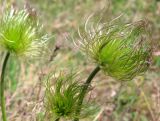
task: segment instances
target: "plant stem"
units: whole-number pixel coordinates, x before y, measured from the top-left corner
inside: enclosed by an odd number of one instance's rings
[[[78,117],[78,114],[79,116],[81,110],[81,106],[83,102],[83,100],[87,91],[88,88],[92,80],[95,76],[100,70],[100,68],[98,65],[91,73],[84,84],[84,86],[81,93],[79,97],[78,106],[76,112],[76,116]],[[74,121],[79,121],[79,118],[76,118],[75,117]]]
[[[2,66],[1,78],[0,87],[0,94],[1,98],[0,96],[1,102],[1,103],[2,117],[3,121],[7,121],[6,111],[5,106],[5,102],[4,89],[5,84],[4,79],[5,73],[7,62],[9,58],[10,54],[11,53],[7,52]]]

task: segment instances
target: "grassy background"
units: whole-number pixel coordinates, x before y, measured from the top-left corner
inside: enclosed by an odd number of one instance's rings
[[[58,70],[73,70],[79,72],[83,82],[95,65],[89,61],[87,57],[82,54],[77,47],[74,46],[73,41],[73,37],[75,41],[79,39],[77,32],[78,27],[82,28],[88,16],[93,13],[98,11],[100,17],[100,12],[105,6],[106,10],[103,15],[103,21],[114,18],[124,13],[122,20],[128,22],[135,21],[141,19],[148,19],[152,29],[153,47],[153,64],[145,75],[138,77],[133,81],[123,85],[121,91],[118,91],[120,87],[118,82],[103,74],[103,72],[99,73],[94,80],[92,91],[90,93],[90,98],[98,102],[101,107],[101,112],[97,113],[97,118],[93,117],[90,119],[85,119],[84,121],[125,121],[160,121],[160,55],[160,2],[153,0],[112,0],[109,2],[106,0],[23,0],[9,0],[6,2],[2,1],[1,10],[4,6],[12,4],[18,8],[23,8],[24,5],[34,16],[35,12],[30,9],[33,8],[36,10],[37,14],[44,26],[44,33],[49,33],[52,37],[50,40],[48,47],[48,51],[40,60],[31,63],[24,60],[21,62],[15,57],[11,57],[7,68],[6,87],[7,113],[8,111],[9,121],[41,121],[48,120],[44,117],[45,113],[43,105],[44,89],[42,77],[52,71],[60,72]],[[114,96],[118,93],[118,95],[114,100]],[[96,16],[92,21],[96,21]],[[3,53],[1,53],[0,57],[3,57]],[[144,92],[146,96],[144,99]],[[58,51],[55,51],[56,47]]]

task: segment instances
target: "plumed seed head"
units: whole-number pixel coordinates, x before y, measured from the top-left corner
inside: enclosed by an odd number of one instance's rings
[[[140,21],[128,24],[117,24],[112,21],[112,22],[103,24],[99,24],[96,28],[92,27],[92,29],[87,31],[86,31],[85,35],[80,34],[81,36],[82,41],[80,41],[81,45],[81,49],[95,61],[101,68],[105,72],[110,76],[114,77],[115,79],[124,81],[128,80],[132,80],[135,76],[144,72],[147,70],[150,64],[151,50],[151,41],[149,32],[147,28],[147,22],[142,20]]]
[[[52,119],[63,118],[67,119],[71,119],[77,117],[76,112],[77,108],[79,108],[78,103],[79,97],[83,87],[79,81],[76,81],[76,76],[74,73],[66,74],[62,73],[56,78],[55,79],[56,81],[53,87],[52,82],[53,78],[48,78],[46,85],[45,102],[45,106],[48,117]],[[82,112],[78,118],[85,118],[96,113],[99,108],[96,108],[98,107],[92,104],[94,103],[90,103],[86,102],[88,103],[83,103],[81,108],[82,110]]]
[[[61,74],[56,80],[56,83],[54,87],[52,87],[52,85],[50,81],[48,79],[46,86],[46,94],[45,98],[46,109],[49,115],[54,116],[57,118],[62,117],[73,117],[76,106],[78,100],[78,96],[80,92],[80,86],[77,82],[73,82],[74,75],[67,75],[65,76]]]
[[[42,47],[43,47],[47,39],[48,41],[47,35],[40,35],[41,27],[36,19],[34,20],[27,11],[28,10],[22,10],[18,11],[13,9],[10,9],[4,13],[0,21],[0,48],[5,50],[16,55],[21,56],[27,56],[32,57],[39,56],[41,48]]]

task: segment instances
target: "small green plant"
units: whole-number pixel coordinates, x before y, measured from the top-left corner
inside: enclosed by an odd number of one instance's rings
[[[0,91],[2,116],[3,121],[7,121],[7,119],[5,107],[5,103],[4,88],[5,82],[4,78],[5,76],[5,72],[8,60],[11,54],[21,58],[23,57],[29,58],[36,57],[40,56],[41,50],[41,49],[44,45],[44,44],[48,39],[46,35],[40,35],[41,27],[39,24],[38,19],[37,21],[35,17],[34,20],[27,11],[28,10],[21,10],[19,11],[12,8],[13,9],[8,10],[5,12],[0,20],[0,48],[1,50],[6,52],[2,67],[1,76]]]
[[[46,87],[45,100],[45,104],[47,115],[47,119],[58,121],[61,118],[69,119],[78,118],[86,118],[90,116],[90,115],[94,115],[98,110],[99,109],[97,106],[93,106],[93,104],[89,102],[87,102],[83,103],[82,108],[82,112],[77,118],[76,111],[78,107],[78,100],[80,95],[83,88],[83,85],[77,81],[76,74],[72,73],[68,74],[59,73],[61,74],[57,77],[55,77],[55,83],[53,87],[52,81],[54,78],[48,78],[46,82]]]

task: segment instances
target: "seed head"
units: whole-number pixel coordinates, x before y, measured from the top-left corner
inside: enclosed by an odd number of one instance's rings
[[[61,73],[56,79],[56,81],[55,86],[52,86],[51,81],[49,78],[46,84],[45,104],[46,111],[49,118],[53,119],[62,118],[68,119],[72,119],[76,117],[76,111],[79,106],[78,105],[79,96],[81,92],[83,86],[78,82],[80,81],[75,81],[76,77],[76,75],[72,73],[70,74],[65,74],[65,75]],[[82,112],[78,118],[88,118],[88,116],[93,115],[97,112],[98,108],[94,105],[95,106],[91,105],[94,103],[83,103],[81,109],[82,107]]]
[[[82,51],[86,53],[90,58],[94,60],[94,62],[100,66],[102,70],[108,74],[110,76],[116,78],[114,79],[125,81],[133,79],[135,76],[144,72],[148,69],[150,62],[151,48],[150,41],[151,41],[147,27],[147,25],[146,21],[140,21],[128,24],[116,24],[114,21],[103,24],[100,24],[95,27],[92,26],[90,30],[86,29],[85,33],[83,34],[80,33],[81,39],[80,43]]]
[[[48,39],[46,35],[41,36],[40,33],[42,27],[39,24],[38,20],[35,17],[35,21],[30,15],[27,11],[28,10],[22,10],[18,11],[13,9],[10,9],[3,14],[1,19],[0,20],[0,49],[2,49],[14,54],[18,56],[27,56],[32,57],[39,56],[41,48],[40,50],[40,48],[44,46],[44,44]]]

